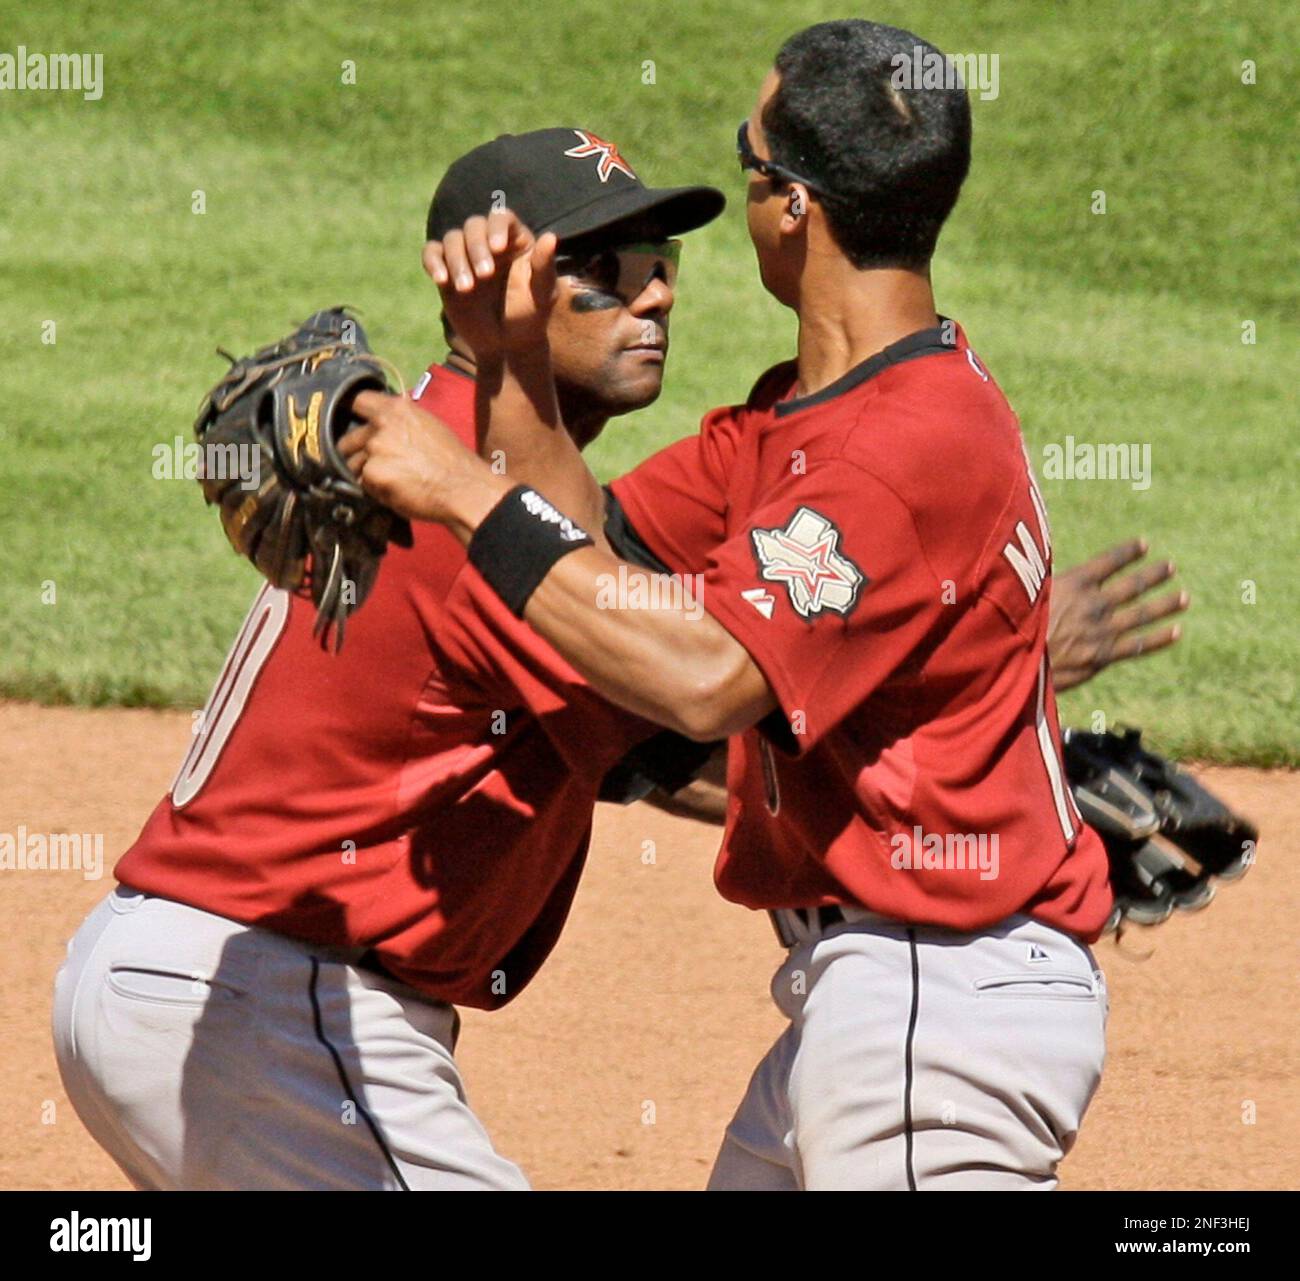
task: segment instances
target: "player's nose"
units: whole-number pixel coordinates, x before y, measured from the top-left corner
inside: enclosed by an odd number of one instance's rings
[[[667,315],[671,310],[675,302],[675,291],[661,278],[655,275],[630,305],[629,310],[640,319],[653,315]]]

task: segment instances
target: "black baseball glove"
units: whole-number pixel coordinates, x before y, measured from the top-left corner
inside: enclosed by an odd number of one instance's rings
[[[1102,836],[1110,861],[1111,882],[1116,902],[1105,932],[1115,931],[1124,922],[1151,926],[1165,921],[1175,909],[1193,910],[1205,907],[1215,895],[1215,879],[1228,881],[1240,878],[1254,861],[1259,832],[1251,822],[1237,815],[1177,765],[1140,747],[1140,731],[1096,734],[1067,728],[1063,733],[1064,761],[1076,803],[1085,820]]]
[[[384,365],[370,351],[362,326],[342,307],[317,312],[286,338],[239,360],[222,351],[232,367],[205,398],[194,427],[201,447],[200,482],[208,504],[219,504],[228,541],[277,588],[309,591],[317,610],[315,633],[323,646],[342,647],[345,619],[368,597],[389,542],[411,547],[410,524],[364,493],[335,445],[356,422],[350,408],[361,390],[389,391]]]

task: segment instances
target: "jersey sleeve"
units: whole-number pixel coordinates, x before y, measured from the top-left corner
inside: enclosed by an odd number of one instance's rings
[[[617,503],[621,528],[673,573],[702,573],[710,553],[727,538],[728,491],[741,441],[750,420],[750,411],[765,412],[791,389],[797,375],[796,362],[788,361],[772,366],[757,379],[744,405],[721,406],[704,415],[699,432],[659,451],[607,487]]]
[[[701,573],[709,553],[725,538],[726,484],[740,429],[737,407],[723,407],[706,414],[698,434],[682,439],[651,456],[608,487],[617,503],[621,520],[669,571],[677,573]]]
[[[912,511],[889,485],[849,460],[833,458],[802,475],[791,475],[766,496],[740,529],[710,556],[703,589],[703,606],[745,647],[770,684],[782,714],[766,718],[759,729],[786,751],[801,755],[896,673],[919,661],[927,640],[945,623],[943,582],[927,563]]]

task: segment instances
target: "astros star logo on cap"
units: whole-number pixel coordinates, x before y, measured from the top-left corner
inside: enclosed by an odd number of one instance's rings
[[[575,129],[574,133],[582,140],[580,145],[563,152],[566,157],[583,158],[598,155],[597,174],[602,183],[607,182],[613,170],[616,169],[635,180],[636,174],[621,156],[616,145],[587,132]]]

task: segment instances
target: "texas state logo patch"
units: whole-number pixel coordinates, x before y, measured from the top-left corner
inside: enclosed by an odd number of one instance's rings
[[[811,619],[828,609],[847,616],[856,605],[860,590],[867,579],[853,562],[839,550],[841,532],[835,523],[812,508],[801,505],[784,528],[751,530],[751,534],[762,577],[770,582],[784,585],[794,608],[804,619]]]

